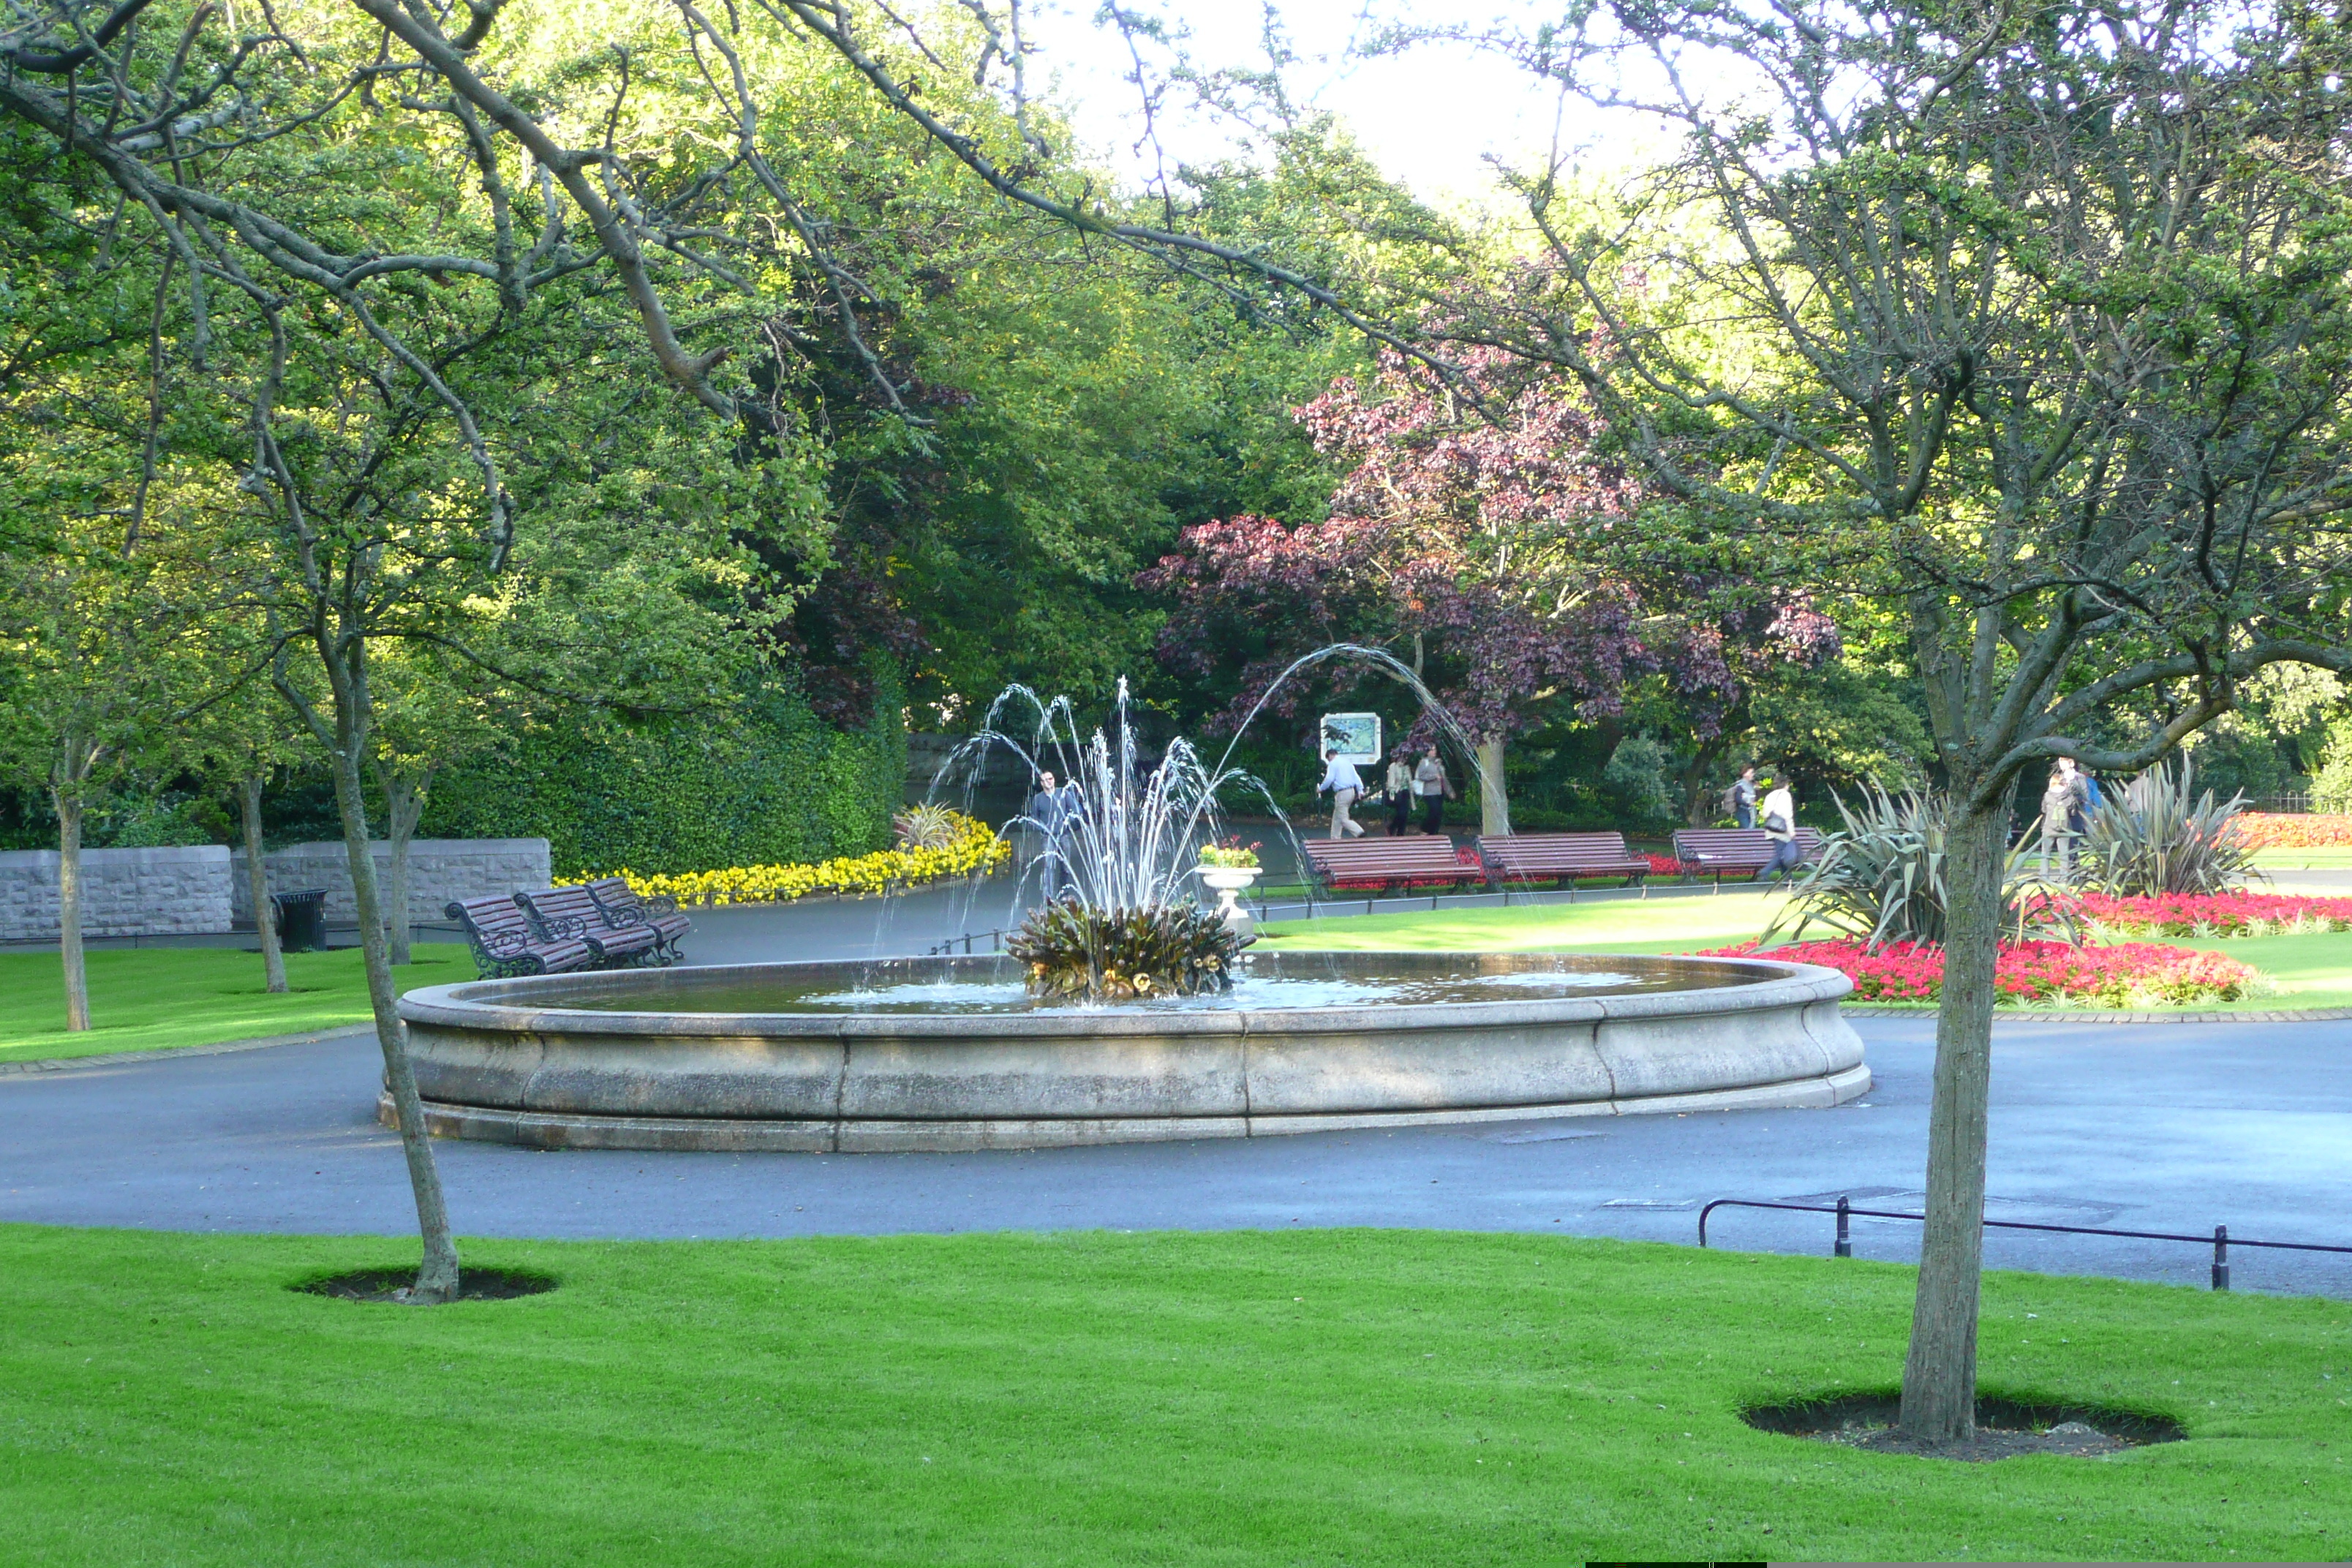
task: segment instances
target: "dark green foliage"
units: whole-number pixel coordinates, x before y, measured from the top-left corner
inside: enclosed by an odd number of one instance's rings
[[[866,729],[844,733],[822,723],[796,694],[772,689],[747,696],[739,710],[631,726],[593,716],[562,714],[531,724],[508,752],[436,780],[420,832],[426,837],[545,837],[558,877],[620,869],[666,873],[816,860],[887,847],[905,783],[906,748],[896,689],[886,692]]]
[[[2183,752],[2173,765],[2159,763],[2122,790],[2110,792],[2092,817],[2081,846],[2083,885],[2116,896],[2222,893],[2240,888],[2253,875],[2252,852],[2235,832],[2235,819],[2245,804],[2242,795],[2218,803],[2212,790],[2195,793],[2193,763]]]
[[[1228,991],[1234,957],[1253,938],[1242,938],[1216,914],[1192,903],[1136,910],[1097,910],[1066,897],[1032,914],[1006,946],[1011,955],[1028,965],[1030,991],[1047,997],[1125,1000]]]

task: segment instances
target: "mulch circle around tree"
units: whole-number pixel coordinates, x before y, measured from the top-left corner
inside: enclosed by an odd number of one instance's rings
[[[355,1270],[303,1281],[290,1288],[299,1291],[361,1302],[405,1304],[417,1270],[413,1266]],[[553,1277],[525,1270],[467,1268],[461,1269],[458,1300],[467,1301],[507,1300],[552,1290],[558,1283]]]
[[[1965,1445],[1927,1445],[1906,1436],[1895,1428],[1900,1397],[1886,1393],[1831,1397],[1753,1407],[1742,1413],[1744,1421],[1759,1429],[1876,1452],[1976,1462],[1991,1461],[2030,1453],[2099,1458],[2150,1444],[2183,1440],[2187,1434],[2169,1417],[2096,1406],[2028,1404],[1999,1399],[1979,1400],[1976,1436]]]

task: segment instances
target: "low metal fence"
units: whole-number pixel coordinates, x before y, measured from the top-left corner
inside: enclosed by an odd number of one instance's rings
[[[2352,1255],[2352,1247],[2230,1237],[2227,1226],[2216,1226],[2210,1236],[1989,1219],[1980,1222],[1986,1227],[2187,1243],[2212,1247],[2211,1288],[2217,1291],[2230,1289],[2231,1268],[2228,1251],[2232,1247],[2344,1255]],[[1834,1205],[1755,1200],[1718,1199],[1703,1205],[1698,1217],[1698,1239],[1701,1248],[1708,1247],[1707,1222],[1716,1208],[1731,1207],[1829,1214],[1836,1215],[1832,1257],[1852,1257],[1850,1219],[1858,1216],[1924,1223],[1924,1215],[1856,1208],[1843,1195]]]

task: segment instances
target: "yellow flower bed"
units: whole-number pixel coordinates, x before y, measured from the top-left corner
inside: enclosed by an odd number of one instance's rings
[[[697,872],[646,875],[624,868],[610,875],[619,875],[639,897],[671,897],[680,905],[717,906],[793,900],[815,893],[879,894],[896,887],[992,871],[1009,858],[1012,846],[983,822],[957,813],[955,838],[945,847],[893,849],[807,864],[752,866]],[[585,877],[558,882],[562,886],[593,879]]]

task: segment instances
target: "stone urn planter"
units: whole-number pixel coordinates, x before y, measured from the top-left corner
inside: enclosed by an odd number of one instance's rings
[[[1203,865],[1194,868],[1203,884],[1220,895],[1216,912],[1227,924],[1246,931],[1253,922],[1247,911],[1237,901],[1237,894],[1254,885],[1263,871],[1261,867],[1222,867]]]

